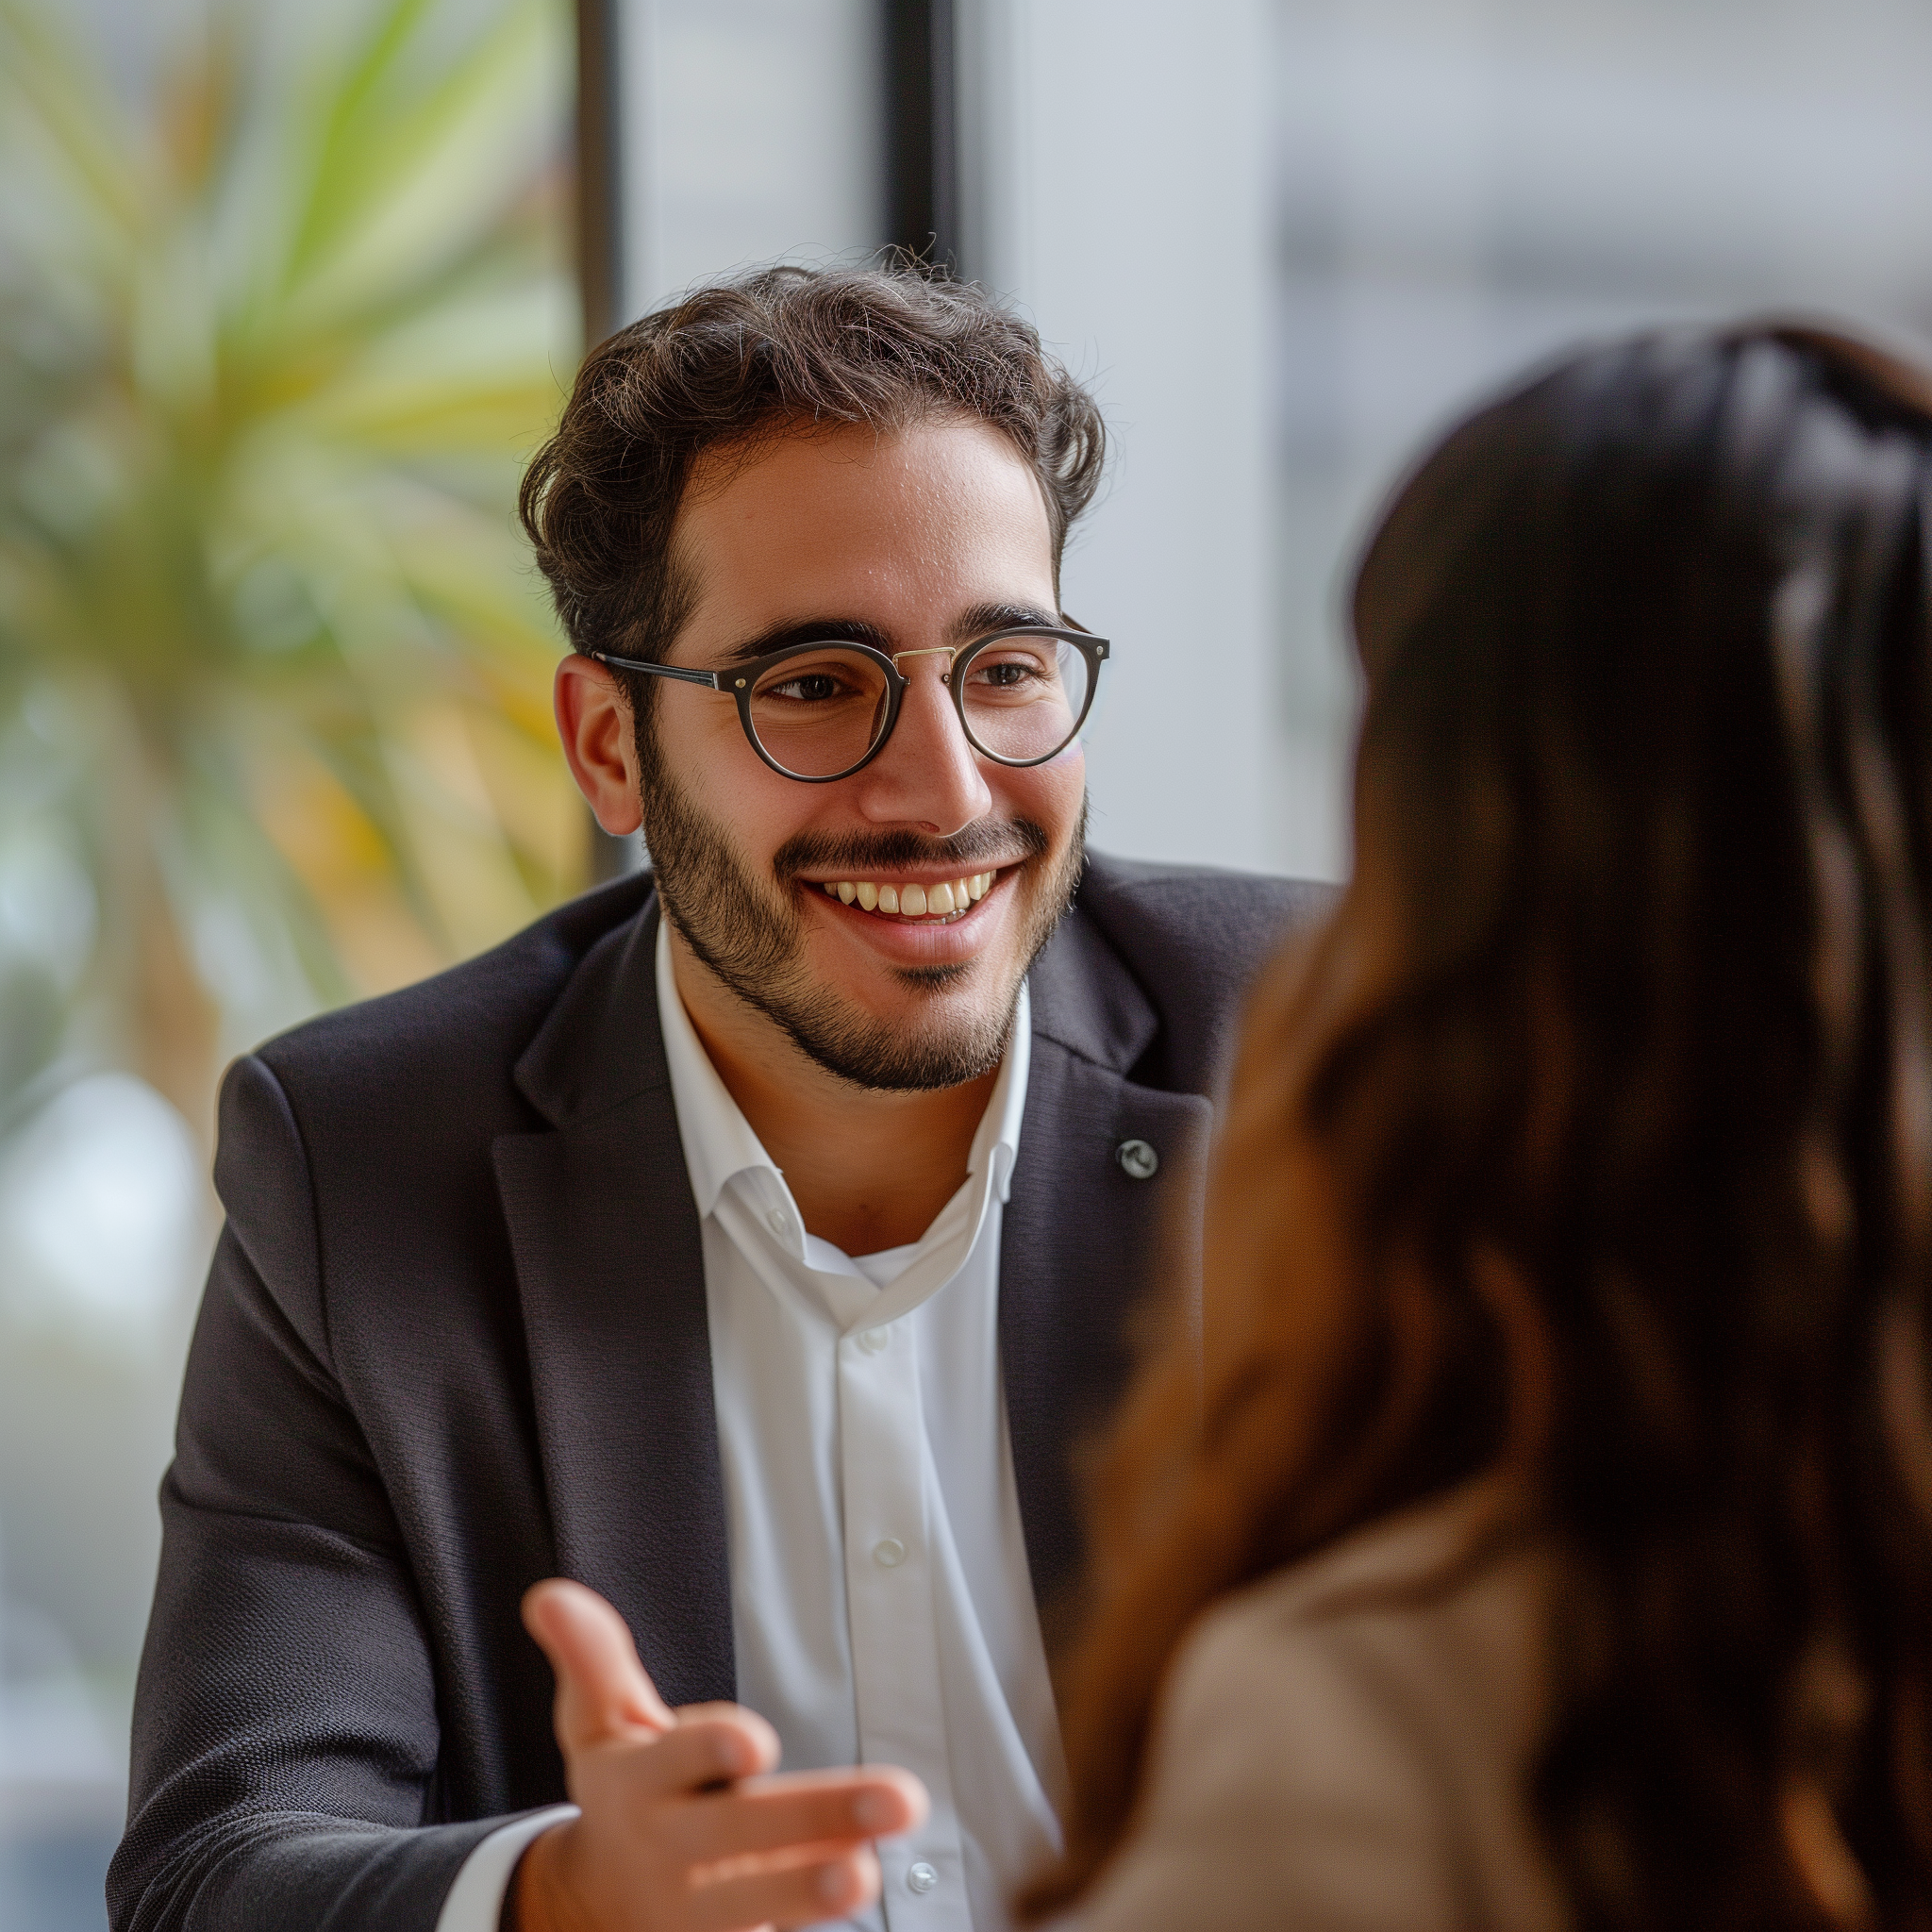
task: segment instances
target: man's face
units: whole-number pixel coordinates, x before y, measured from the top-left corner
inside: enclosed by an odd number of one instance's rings
[[[1047,765],[1014,771],[977,756],[963,737],[946,683],[944,656],[901,658],[909,684],[893,735],[874,761],[850,778],[805,784],[770,770],[745,740],[733,701],[712,691],[658,679],[653,718],[640,743],[645,835],[674,926],[713,973],[829,1071],[870,1088],[915,1089],[952,1086],[988,1072],[1003,1052],[1020,980],[1070,899],[1079,866],[1086,787],[1078,744]],[[678,513],[674,544],[696,598],[667,658],[709,669],[794,641],[844,636],[895,654],[958,646],[1009,624],[1058,624],[1048,518],[1034,474],[1001,435],[977,420],[941,416],[882,437],[863,427],[789,436],[699,465]],[[865,899],[905,902],[991,874],[985,895],[945,915],[891,913]],[[850,903],[824,891],[842,882],[856,889]]]

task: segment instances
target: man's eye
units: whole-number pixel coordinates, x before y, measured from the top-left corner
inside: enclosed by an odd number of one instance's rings
[[[1038,677],[1041,667],[1029,660],[1009,660],[974,666],[973,681],[996,690],[1013,690]]]
[[[844,688],[841,680],[829,673],[811,673],[798,675],[766,688],[759,695],[764,698],[774,698],[790,702],[824,702],[843,695]]]

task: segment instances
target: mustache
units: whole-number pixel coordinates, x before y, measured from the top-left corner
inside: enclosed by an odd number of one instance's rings
[[[1051,841],[1045,830],[1034,822],[1019,819],[999,823],[977,821],[949,838],[936,839],[903,831],[863,836],[836,837],[817,832],[800,832],[780,846],[771,861],[778,881],[788,884],[807,870],[833,870],[862,875],[930,865],[973,869],[1010,864],[1041,856],[1050,850]]]

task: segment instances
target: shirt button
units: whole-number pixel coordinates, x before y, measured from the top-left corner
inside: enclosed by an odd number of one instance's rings
[[[939,1874],[933,1866],[924,1861],[918,1861],[909,1866],[907,1875],[907,1881],[910,1890],[921,1894],[930,1892],[939,1884]]]
[[[774,1208],[768,1212],[767,1219],[772,1230],[781,1239],[787,1238],[791,1230],[791,1224],[788,1216],[783,1209]]]
[[[875,1562],[882,1567],[890,1569],[897,1567],[904,1561],[907,1553],[904,1544],[896,1539],[888,1537],[875,1544],[873,1553]]]
[[[860,1332],[858,1339],[859,1347],[867,1354],[875,1355],[884,1351],[889,1345],[889,1336],[883,1328],[874,1328]]]
[[[1139,1180],[1149,1179],[1158,1170],[1160,1161],[1157,1150],[1143,1139],[1128,1139],[1120,1143],[1115,1151],[1116,1160],[1129,1177]]]

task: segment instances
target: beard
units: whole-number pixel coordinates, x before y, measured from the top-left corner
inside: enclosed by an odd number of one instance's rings
[[[1051,838],[1031,821],[976,822],[947,840],[900,833],[839,839],[801,832],[773,855],[771,880],[761,879],[743,862],[724,833],[670,776],[647,725],[638,733],[645,840],[662,906],[692,952],[738,997],[772,1021],[820,1068],[854,1085],[876,1091],[936,1091],[976,1079],[998,1066],[1009,1040],[1021,982],[1071,904],[1084,860],[1085,804],[1066,852],[1032,887],[1011,983],[972,1013],[949,1013],[941,996],[985,968],[977,961],[893,970],[900,984],[929,1002],[910,1024],[864,1013],[810,969],[806,949],[807,922],[794,897],[794,881],[808,867],[869,877],[937,862],[964,874],[996,861],[1012,863],[1016,842],[1031,863],[1051,853]]]

